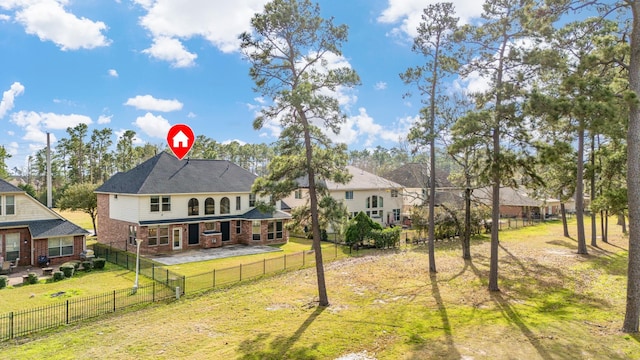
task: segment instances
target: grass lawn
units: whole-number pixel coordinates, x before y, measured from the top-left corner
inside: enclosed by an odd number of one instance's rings
[[[146,359],[199,359],[203,358],[272,359],[335,359],[348,354],[366,355],[368,359],[640,359],[640,336],[620,333],[625,303],[627,240],[615,225],[611,227],[610,243],[589,248],[590,255],[579,257],[575,240],[562,237],[561,225],[557,222],[501,233],[500,252],[500,292],[488,293],[489,243],[486,237],[473,241],[471,262],[461,260],[458,242],[437,243],[437,274],[428,274],[428,255],[424,246],[403,248],[395,251],[372,252],[368,255],[336,261],[325,266],[330,307],[318,308],[315,269],[311,268],[279,275],[177,301],[119,314],[95,321],[0,344],[0,357],[10,358],[19,351],[21,359],[129,358]]]
[[[133,286],[135,274],[114,264],[106,263],[104,270],[95,270],[90,272],[78,271],[73,277],[56,282],[47,282],[41,279],[38,284],[10,287],[0,290],[0,313],[4,314],[9,312],[42,306],[77,298],[104,293],[114,290],[126,289]],[[140,277],[140,284],[146,284],[152,281],[144,277]],[[65,292],[60,296],[51,296],[60,292]]]
[[[283,251],[241,256],[240,257],[226,258],[167,266],[170,270],[185,276],[190,276],[212,271],[222,269],[263,261],[265,259],[271,259],[280,258],[287,254],[300,253],[311,249],[312,240],[291,237],[288,244],[273,245]],[[331,250],[336,248],[335,244],[328,242],[322,242],[322,248],[325,249],[322,254],[331,254],[330,258],[333,259],[337,256],[339,258],[343,258],[348,256],[348,248],[339,246],[335,252]]]

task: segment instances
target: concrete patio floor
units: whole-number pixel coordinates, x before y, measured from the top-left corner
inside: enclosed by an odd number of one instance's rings
[[[23,283],[23,275],[27,275],[29,272],[33,272],[37,274],[39,279],[47,279],[52,276],[42,276],[43,272],[42,273],[42,268],[29,266],[19,266],[9,273],[5,275],[9,277],[9,286],[13,286],[18,285]],[[58,269],[55,266],[54,269]]]
[[[202,249],[193,249],[182,252],[150,256],[150,255],[143,256],[165,265],[174,265],[195,262],[246,255],[283,251],[281,249],[269,246],[255,245],[250,246],[246,245],[235,244],[218,248]]]

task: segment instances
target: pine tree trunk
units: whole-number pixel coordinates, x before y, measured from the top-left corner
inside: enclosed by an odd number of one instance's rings
[[[629,218],[629,241],[627,295],[627,299],[623,331],[629,333],[634,333],[638,332],[640,316],[640,163],[637,159],[640,159],[640,107],[637,101],[631,103],[630,110],[629,126],[627,138],[627,152],[628,170],[627,175]],[[636,95],[636,101],[640,96],[640,0],[629,1],[632,10],[633,20],[630,45],[631,53],[629,68],[629,87]]]
[[[563,226],[563,236],[569,238],[570,236],[568,229],[567,219],[566,214],[566,208],[564,202],[561,202],[560,206],[561,210],[561,215]]]
[[[582,121],[579,126],[578,135],[578,157],[577,166],[576,189],[575,201],[576,205],[577,228],[578,254],[588,255],[586,243],[584,224],[584,166],[583,162],[584,150],[584,129]]]

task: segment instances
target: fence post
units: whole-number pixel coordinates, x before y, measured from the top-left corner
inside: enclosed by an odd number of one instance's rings
[[[65,322],[68,326],[69,322],[69,300],[66,300],[66,322]]]
[[[155,265],[156,264],[152,263],[152,281],[153,279],[155,283]]]
[[[183,276],[182,279],[182,294],[185,295],[186,295],[186,276]]]
[[[153,281],[152,284],[152,302],[155,302],[155,290],[156,292],[155,287],[156,287],[155,284],[157,282]]]
[[[168,287],[169,283],[169,271],[170,270],[166,269],[166,284]]]
[[[263,261],[263,275],[267,274],[266,273],[266,258],[264,258]]]
[[[13,339],[14,331],[14,312],[10,312],[9,317],[9,338],[7,339]]]
[[[128,271],[129,269],[129,255],[130,254],[126,253],[126,267]]]
[[[116,312],[116,292],[114,289],[113,294],[113,312]]]

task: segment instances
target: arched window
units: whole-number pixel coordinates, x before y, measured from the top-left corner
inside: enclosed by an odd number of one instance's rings
[[[199,215],[199,201],[195,198],[191,198],[188,203],[188,215],[190,216]]]
[[[212,198],[207,198],[205,201],[205,215],[211,215],[215,214],[215,200]]]
[[[225,197],[221,199],[220,204],[220,213],[223,214],[229,214],[230,212],[230,202],[229,198]]]

